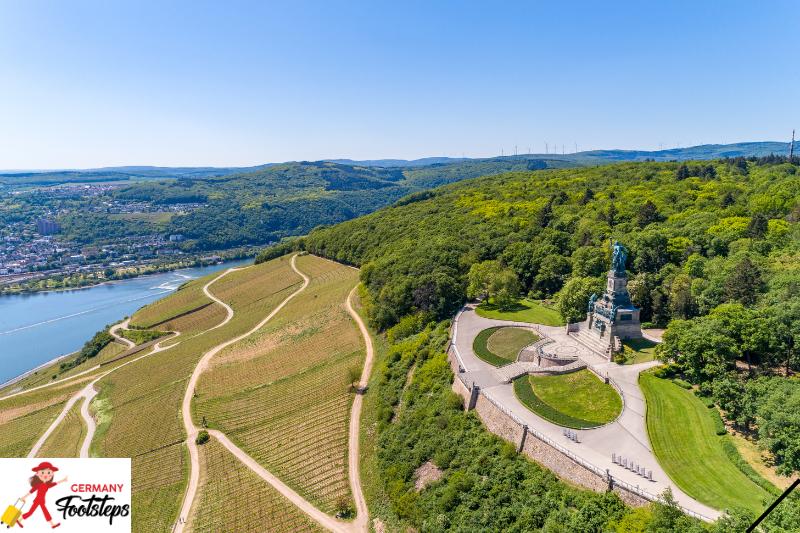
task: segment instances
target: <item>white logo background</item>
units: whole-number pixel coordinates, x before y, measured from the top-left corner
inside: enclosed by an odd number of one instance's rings
[[[46,521],[41,509],[37,509],[24,523],[24,530],[15,525],[14,530],[24,533],[33,533],[47,531],[59,533],[131,532],[131,509],[127,516],[115,516],[111,525],[108,517],[98,516],[63,516],[55,502],[62,497],[74,495],[87,498],[94,494],[101,498],[107,494],[115,499],[109,505],[131,505],[131,463],[129,458],[94,458],[82,459],[46,458],[18,459],[0,458],[0,515],[1,515],[22,496],[28,494],[27,500],[23,505],[23,514],[32,507],[35,494],[29,494],[31,487],[28,479],[35,473],[31,470],[42,462],[48,461],[59,469],[54,475],[54,482],[66,477],[68,481],[49,489],[46,496],[46,506],[52,517],[54,523],[62,523],[55,531]],[[121,492],[73,492],[72,487],[79,484],[123,484]],[[5,524],[0,524],[0,531],[6,531]],[[80,505],[78,498],[72,500]]]

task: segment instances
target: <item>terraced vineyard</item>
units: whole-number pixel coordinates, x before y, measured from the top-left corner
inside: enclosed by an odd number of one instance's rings
[[[134,328],[149,329],[175,317],[190,313],[198,310],[203,306],[212,304],[210,300],[206,297],[202,289],[208,279],[215,276],[215,274],[185,283],[169,296],[149,304],[138,311],[131,317],[130,325]]]
[[[195,533],[216,533],[222,531],[276,531],[309,532],[323,531],[320,527],[301,512],[269,485],[246,467],[220,444],[217,440],[212,438],[208,443],[201,447],[200,459],[201,471],[201,487],[196,504],[200,512],[195,513],[186,530]],[[237,499],[236,504],[232,500],[232,494]]]
[[[325,512],[333,513],[336,507],[351,500],[347,472],[347,433],[353,394],[351,388],[353,368],[358,376],[363,362],[363,347],[359,333],[343,306],[347,296],[358,280],[358,271],[312,256],[298,257],[297,267],[311,278],[310,285],[261,330],[218,354],[198,383],[195,410],[196,423],[220,430],[252,457]]]
[[[174,333],[172,337],[155,340],[136,351],[113,341],[93,358],[59,377],[63,382],[43,379],[44,372],[31,375],[5,391],[19,394],[0,400],[0,456],[23,457],[40,441],[39,457],[77,457],[88,433],[80,399],[65,412],[65,405],[91,383],[98,393],[89,409],[98,427],[88,451],[91,456],[132,458],[133,530],[138,531],[171,531],[175,526],[191,472],[200,474],[199,491],[191,495],[192,513],[188,515],[190,531],[250,531],[254,530],[319,531],[321,523],[335,529],[355,526],[322,514],[357,508],[350,491],[348,463],[350,413],[364,359],[364,342],[344,303],[358,280],[358,271],[311,255],[297,258],[297,268],[308,276],[307,285],[293,268],[288,257],[195,280],[163,300],[144,307],[130,320],[136,327]],[[199,367],[204,370],[194,392],[197,423],[219,429],[251,457],[249,466],[214,439],[199,450],[200,464],[193,470],[181,412],[189,379]],[[255,468],[253,460],[297,492],[291,494]],[[141,329],[118,331],[125,337],[141,338]],[[208,367],[197,365],[206,353],[215,353]],[[43,441],[42,436],[62,412],[64,416]],[[237,338],[242,338],[218,352],[213,351]],[[358,514],[366,524],[366,512]]]
[[[133,478],[151,480],[144,484],[135,483],[133,487],[133,507],[143,511],[134,514],[134,530],[165,531],[169,529],[177,514],[187,470],[185,451],[180,443],[186,438],[179,412],[187,381],[202,354],[214,346],[249,329],[285,297],[301,279],[289,267],[289,259],[281,259],[228,274],[210,286],[215,295],[222,288],[230,295],[239,283],[248,288],[229,300],[235,311],[233,319],[222,327],[181,335],[170,349],[120,369],[98,383],[99,394],[96,403],[100,422],[93,446],[93,452],[100,456],[133,457]],[[207,306],[177,319],[186,323],[209,323]],[[148,467],[170,470],[173,474],[154,478]],[[186,298],[179,291],[165,300],[175,297],[180,305],[184,305]],[[218,274],[199,280],[200,289]],[[163,303],[160,317],[170,319]],[[155,453],[161,453],[159,461],[153,461],[149,456]],[[202,317],[193,317],[193,313],[202,313]],[[176,448],[165,453],[159,450]],[[194,297],[194,304],[202,300]]]
[[[41,448],[36,456],[49,458],[54,457],[79,457],[80,453],[80,446],[84,439],[87,432],[87,428],[80,414],[81,402],[77,402],[70,410],[65,418],[50,435]]]
[[[8,398],[0,401],[0,457],[25,457],[30,451],[36,441],[45,431],[63,409],[65,404],[69,398],[86,384],[82,382],[62,384],[21,395]]]

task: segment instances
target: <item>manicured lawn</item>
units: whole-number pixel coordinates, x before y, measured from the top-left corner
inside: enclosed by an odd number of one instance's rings
[[[491,302],[483,302],[476,309],[477,315],[488,318],[533,323],[551,326],[560,326],[565,324],[560,315],[554,308],[546,306],[542,302],[531,300],[526,298],[518,301],[511,309],[504,311],[499,310]]]
[[[582,429],[600,426],[610,422],[617,418],[622,409],[622,400],[614,388],[602,381],[589,370],[584,369],[573,373],[553,376],[524,376],[514,381],[515,392],[520,401],[535,413],[556,424],[573,428]]]
[[[708,408],[692,393],[667,380],[657,378],[650,373],[642,373],[639,381],[647,403],[646,421],[651,444],[660,464],[675,483],[688,494],[707,505],[721,510],[738,506],[746,508],[757,514],[764,510],[763,499],[772,499],[771,495],[748,478],[728,459],[723,448],[722,438],[715,434],[714,424]]]
[[[655,359],[655,348],[658,344],[644,338],[638,339],[628,339],[623,341],[626,358],[625,364],[636,364],[651,361]]]
[[[478,334],[473,342],[473,350],[479,358],[495,366],[501,366],[515,361],[520,350],[524,347],[538,340],[539,336],[527,329],[515,327],[493,327],[482,331]]]

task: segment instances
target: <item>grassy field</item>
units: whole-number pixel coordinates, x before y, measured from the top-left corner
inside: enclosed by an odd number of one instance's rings
[[[520,300],[510,309],[506,311],[499,310],[495,306],[488,302],[481,303],[475,310],[478,315],[486,318],[515,321],[539,324],[551,326],[560,326],[565,324],[559,313],[553,308],[544,304],[543,302],[525,298]]]
[[[120,335],[138,345],[157,339],[167,334],[167,333],[163,331],[143,329],[145,330],[133,329],[124,329],[120,331]]]
[[[590,371],[583,369],[573,373],[549,376],[522,376],[514,381],[514,390],[520,401],[535,413],[556,424],[573,428],[588,428],[600,426],[615,420],[622,410],[622,401],[619,395],[611,385],[606,384]]]
[[[268,484],[246,467],[214,438],[200,448],[200,487],[186,532],[197,533],[276,531],[307,532],[323,530]]]
[[[97,387],[100,393],[93,404],[99,422],[92,448],[93,455],[113,457],[132,457],[133,479],[134,531],[168,531],[176,517],[188,474],[186,451],[182,443],[185,436],[180,414],[180,407],[188,379],[202,354],[217,344],[248,331],[299,285],[302,279],[291,270],[287,257],[231,273],[210,286],[210,290],[224,301],[229,302],[235,311],[234,318],[224,326],[207,332],[196,329],[199,324],[209,327],[218,324],[226,314],[211,313],[202,305],[205,298],[197,295],[202,286],[221,273],[216,273],[192,282],[155,305],[147,306],[148,320],[160,321],[182,315],[173,322],[194,326],[193,332],[185,332],[173,342],[174,347],[124,367],[98,382]],[[178,309],[195,308],[190,314],[174,312],[170,302]],[[184,290],[191,290],[195,296],[187,298]]]
[[[657,378],[650,373],[642,373],[639,381],[647,403],[647,427],[653,449],[661,465],[676,484],[689,495],[714,508],[721,509],[744,507],[758,514],[764,509],[763,500],[773,498],[770,494],[743,474],[726,455],[721,437],[715,434],[714,425],[708,409],[694,394],[667,380]]]
[[[481,331],[475,338],[473,342],[473,350],[478,357],[486,362],[495,366],[502,366],[516,360],[518,354],[521,349],[539,339],[537,335],[527,329],[514,327],[492,327]]]
[[[624,351],[626,358],[625,364],[636,364],[651,361],[655,359],[655,348],[658,344],[644,338],[638,339],[628,339],[623,341]]]
[[[353,395],[350,388],[352,370],[358,375],[363,364],[363,340],[344,306],[347,295],[358,282],[358,271],[312,256],[302,256],[297,259],[298,268],[312,278],[308,288],[296,297],[260,331],[217,355],[199,381],[194,409],[197,423],[221,430],[241,448],[309,500],[331,514],[340,499],[351,499],[347,475],[347,432]]]
[[[58,457],[74,458],[79,456],[81,446],[86,435],[87,427],[80,414],[80,409],[83,401],[79,401],[70,409],[65,418],[56,428],[44,443],[37,456],[49,458]]]
[[[489,338],[487,342],[487,349],[492,353],[500,357],[509,361],[515,361],[521,349],[535,341],[539,340],[539,336],[527,329],[522,328],[504,327],[494,332]]]

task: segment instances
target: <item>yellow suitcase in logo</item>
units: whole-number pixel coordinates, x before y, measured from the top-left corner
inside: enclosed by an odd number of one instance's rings
[[[22,500],[18,498],[14,505],[8,507],[2,516],[0,520],[8,529],[14,526],[19,518],[22,512],[22,508],[24,504],[18,506]]]

